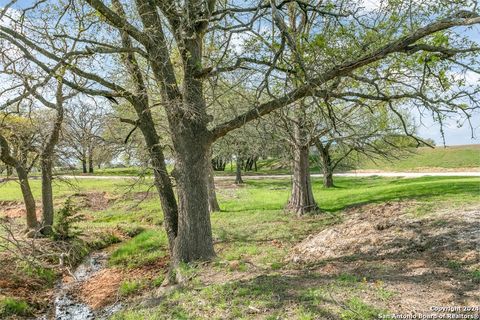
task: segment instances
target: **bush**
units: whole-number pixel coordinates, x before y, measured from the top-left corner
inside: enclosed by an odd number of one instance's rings
[[[83,220],[83,215],[77,215],[77,209],[73,206],[70,196],[65,202],[64,206],[59,210],[55,216],[55,222],[53,228],[53,236],[54,240],[66,240],[74,238],[80,234],[79,230],[72,225]]]
[[[26,264],[23,266],[23,270],[27,276],[36,279],[40,281],[45,285],[49,287],[53,286],[57,277],[56,273],[53,269],[47,268],[37,265],[30,265]]]

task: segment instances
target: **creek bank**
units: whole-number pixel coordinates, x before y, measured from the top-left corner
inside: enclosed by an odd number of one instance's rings
[[[54,301],[54,306],[49,314],[36,318],[39,320],[49,319],[62,320],[80,320],[105,319],[121,309],[122,305],[117,297],[110,297],[113,302],[106,306],[98,305],[91,306],[81,295],[82,289],[89,281],[106,268],[107,264],[108,256],[106,252],[100,251],[89,254],[78,266],[70,276],[64,277],[58,282],[55,288]]]

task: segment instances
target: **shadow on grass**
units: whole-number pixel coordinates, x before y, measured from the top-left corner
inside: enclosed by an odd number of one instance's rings
[[[401,178],[379,178],[375,177],[361,178],[342,178],[336,180],[336,187],[331,189],[323,188],[321,180],[313,179],[313,189],[315,198],[320,207],[321,211],[332,212],[342,210],[349,207],[363,204],[417,199],[423,201],[429,201],[433,199],[442,200],[465,197],[473,199],[480,194],[480,179],[473,177],[426,177],[409,179]],[[239,199],[226,201],[224,207],[224,212],[232,212],[262,210],[282,210],[288,198],[290,191],[290,180],[256,180],[247,182],[247,193],[241,194]]]

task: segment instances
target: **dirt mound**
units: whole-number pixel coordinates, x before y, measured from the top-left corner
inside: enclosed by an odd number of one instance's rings
[[[0,216],[2,216],[10,218],[18,218],[25,217],[26,215],[26,210],[24,205],[22,202],[14,201],[0,201]],[[36,212],[37,218],[41,218],[41,209],[39,205],[37,203]]]
[[[119,288],[122,282],[127,280],[132,281],[134,280],[150,282],[166,270],[168,266],[168,259],[165,257],[146,265],[132,269],[106,268],[94,273],[92,276],[85,280],[77,283],[70,289],[80,301],[85,303],[94,310],[98,310],[104,307],[112,305],[119,300]],[[66,278],[63,283],[67,283],[75,280]]]
[[[347,210],[344,222],[328,228],[317,234],[309,237],[294,247],[286,260],[296,262],[301,271],[306,265],[323,277],[339,277],[343,275],[353,275],[363,281],[365,285],[381,283],[384,290],[393,294],[386,305],[387,310],[408,314],[417,312],[428,313],[432,306],[462,305],[469,306],[476,306],[480,300],[480,290],[478,274],[480,267],[480,207],[465,209],[445,209],[431,213],[424,218],[415,217],[412,210],[405,209],[415,204],[389,203],[380,205],[368,205]],[[365,299],[375,301],[378,297],[366,294]]]
[[[383,256],[387,257],[395,255],[422,252],[449,255],[453,253],[472,252],[480,243],[480,210],[473,210],[457,212],[440,212],[431,217],[423,219],[416,219],[406,212],[410,204],[400,203],[387,203],[380,205],[368,205],[346,211],[347,218],[343,223],[336,225],[306,239],[294,247],[288,260],[301,263],[307,263],[361,256]]]
[[[124,276],[120,270],[114,269],[105,269],[98,272],[89,279],[81,284],[81,285],[78,289],[78,294],[79,298],[93,309],[95,310],[113,303],[118,299],[118,289],[122,281]]]
[[[109,197],[109,195],[105,192],[88,192],[84,193],[78,193],[73,196],[82,199],[80,206],[90,209],[94,211],[99,211],[107,209],[115,199]]]

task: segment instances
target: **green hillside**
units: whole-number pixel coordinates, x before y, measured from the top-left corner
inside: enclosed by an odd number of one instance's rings
[[[473,145],[466,145],[431,148],[423,147],[412,150],[412,153],[404,156],[401,159],[389,161],[385,160],[373,162],[367,159],[361,159],[357,167],[358,169],[373,170],[404,171],[419,171],[425,169],[459,169],[470,170],[475,168],[480,169],[480,143]]]

